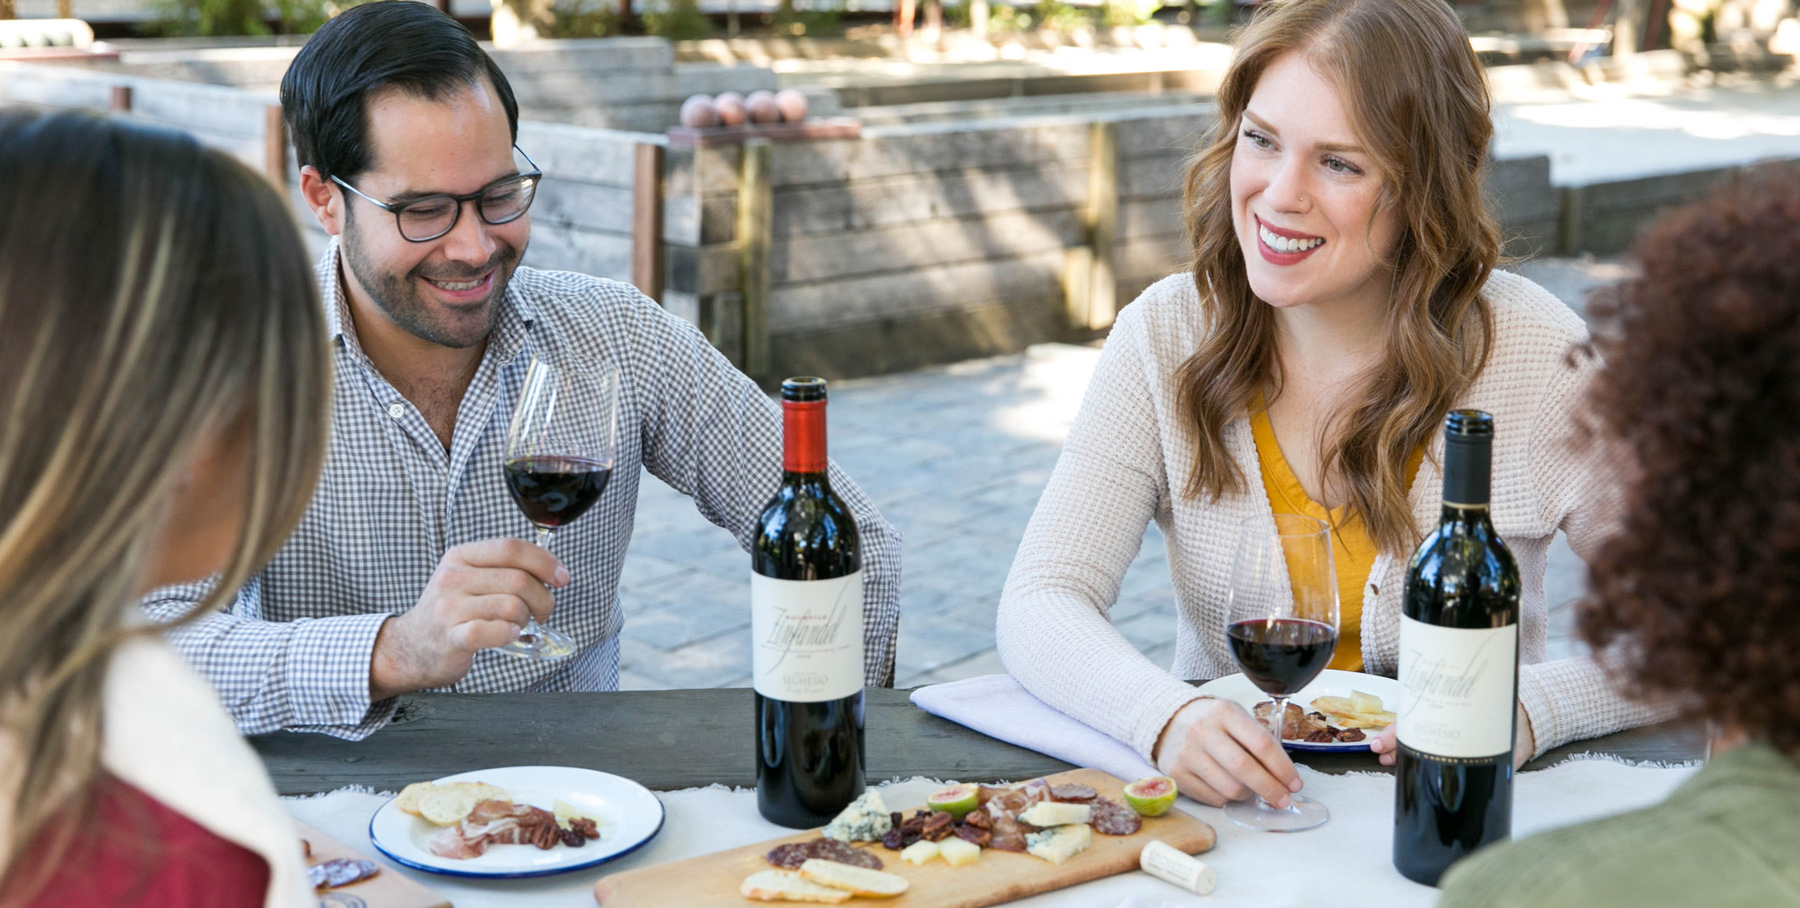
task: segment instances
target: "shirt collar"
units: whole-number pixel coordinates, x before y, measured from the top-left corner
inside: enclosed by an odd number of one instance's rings
[[[346,348],[362,355],[341,276],[341,248],[338,238],[332,236],[316,268],[330,341],[343,343]],[[490,340],[509,360],[529,337],[529,330],[537,320],[537,307],[520,288],[519,269],[515,269],[513,279],[509,280],[500,316]]]

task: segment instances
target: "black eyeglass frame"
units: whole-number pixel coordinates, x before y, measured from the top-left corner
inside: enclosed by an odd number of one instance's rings
[[[515,144],[512,148],[519,153],[531,167],[530,171],[500,178],[471,193],[462,195],[438,194],[411,200],[398,205],[382,202],[364,193],[336,175],[329,177],[333,182],[383,210],[394,215],[397,233],[408,242],[419,243],[432,242],[452,232],[460,221],[460,216],[465,202],[474,202],[479,220],[493,227],[509,223],[525,215],[535,200],[535,193],[543,174],[532,159]],[[449,225],[441,233],[425,238],[415,239],[407,235],[401,223],[401,218],[405,211],[412,206],[444,199],[451,200],[455,206]],[[521,180],[528,183],[531,191],[526,203],[516,215],[500,220],[488,219],[481,200],[494,187],[513,180]]]

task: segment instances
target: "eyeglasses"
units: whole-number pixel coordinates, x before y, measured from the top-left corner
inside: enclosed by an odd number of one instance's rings
[[[456,227],[464,202],[474,202],[479,219],[490,226],[506,224],[523,216],[532,203],[542,173],[525,153],[514,147],[532,169],[528,172],[501,178],[475,192],[464,195],[437,194],[414,199],[397,204],[385,203],[369,196],[335,175],[330,178],[345,189],[395,216],[398,231],[405,240],[417,243],[429,242],[447,235]]]

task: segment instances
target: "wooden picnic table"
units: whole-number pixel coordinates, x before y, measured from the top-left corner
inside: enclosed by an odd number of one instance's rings
[[[562,765],[613,772],[660,791],[716,784],[753,786],[753,691],[741,688],[590,693],[424,694],[404,696],[394,722],[359,743],[317,734],[277,733],[250,738],[283,795],[316,794],[354,785],[396,791],[410,783],[478,769],[518,765]],[[986,736],[915,708],[904,690],[868,689],[865,719],[868,779],[872,783],[915,776],[985,782],[1025,779],[1073,768],[1067,763]],[[1553,750],[1526,767],[1538,769],[1580,752],[1605,753],[1636,761],[1685,761],[1703,757],[1705,741],[1697,731],[1675,726],[1654,726],[1576,743]],[[1328,773],[1384,770],[1372,754],[1294,753],[1296,761]]]

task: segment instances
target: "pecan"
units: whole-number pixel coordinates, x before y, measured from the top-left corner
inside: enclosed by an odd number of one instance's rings
[[[597,840],[601,837],[597,827],[597,821],[586,818],[575,818],[570,821],[570,828],[579,833],[586,839]]]
[[[929,841],[939,841],[951,835],[953,831],[954,820],[949,814],[940,812],[932,815],[927,821],[924,828],[921,832],[922,837]]]
[[[548,850],[556,845],[561,840],[560,831],[555,824],[551,823],[538,826],[530,832],[530,843],[542,850]]]
[[[559,835],[562,842],[565,846],[573,848],[583,847],[587,841],[586,837],[579,832],[571,828],[559,830]]]
[[[916,833],[922,832],[926,824],[927,818],[923,816],[916,815],[905,820],[900,826],[903,831]]]
[[[1304,739],[1306,742],[1315,743],[1330,743],[1335,740],[1329,730],[1321,729],[1309,733]]]
[[[1353,728],[1339,730],[1337,740],[1350,743],[1359,742],[1365,740],[1366,736],[1362,730]]]
[[[986,830],[991,830],[991,820],[986,812],[982,810],[971,811],[965,818],[963,822],[967,825]]]

